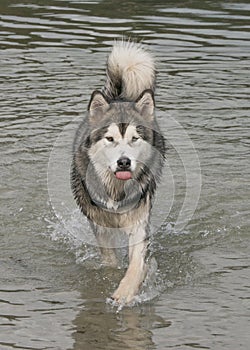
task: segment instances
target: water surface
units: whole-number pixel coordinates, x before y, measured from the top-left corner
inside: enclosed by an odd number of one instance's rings
[[[4,350],[17,349],[161,349],[249,349],[250,291],[249,270],[249,103],[250,6],[249,1],[144,1],[119,2],[115,1],[39,0],[2,0],[0,6],[0,33],[1,59],[0,72],[1,182],[0,197],[1,205],[0,276],[0,348]],[[155,280],[149,282],[140,295],[138,305],[118,311],[104,302],[117,285],[125,269],[126,259],[122,259],[120,271],[101,267],[97,249],[85,243],[81,236],[87,229],[79,224],[77,215],[58,219],[51,203],[47,183],[47,171],[51,152],[58,137],[73,120],[79,121],[86,108],[91,92],[103,84],[106,58],[114,39],[124,35],[142,40],[154,54],[158,63],[158,73],[156,98],[162,128],[167,139],[174,140],[170,121],[175,121],[180,130],[184,130],[192,142],[199,158],[202,182],[200,199],[193,217],[182,230],[176,231],[174,227],[184,201],[187,188],[184,162],[189,160],[189,148],[180,156],[177,150],[171,149],[168,155],[168,164],[174,189],[174,201],[170,209],[164,205],[158,208],[155,215],[165,219],[153,240],[152,249],[158,264]],[[66,193],[58,177],[57,193]],[[65,142],[65,160],[69,155],[69,138]],[[177,137],[181,150],[186,147],[183,139]],[[60,138],[60,149],[63,156],[64,146]],[[64,207],[70,208],[71,203],[65,202]]]

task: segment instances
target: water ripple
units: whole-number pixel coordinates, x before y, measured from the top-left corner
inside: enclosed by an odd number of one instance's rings
[[[0,30],[1,59],[0,72],[0,106],[1,188],[0,192],[1,214],[0,314],[1,349],[76,349],[91,348],[93,340],[98,348],[122,349],[187,348],[218,348],[237,349],[249,344],[247,324],[249,293],[249,196],[249,131],[250,7],[247,1],[188,2],[144,1],[117,2],[113,0],[93,1],[62,0],[26,1],[1,1]],[[184,232],[177,234],[171,230],[184,199],[186,186],[183,164],[174,150],[168,153],[168,163],[171,167],[175,183],[175,203],[166,221],[153,240],[152,249],[159,266],[156,284],[164,293],[153,302],[118,315],[112,310],[106,310],[104,300],[111,293],[124,270],[106,270],[100,266],[96,251],[82,243],[78,236],[73,242],[66,228],[57,227],[47,194],[47,166],[50,153],[57,137],[66,125],[75,118],[84,114],[91,92],[103,86],[106,58],[114,39],[124,35],[141,40],[147,44],[156,57],[158,70],[156,101],[161,115],[173,118],[184,128],[193,142],[200,160],[203,182],[201,198],[194,216]],[[162,127],[167,139],[169,133],[168,124],[161,117]],[[67,223],[71,230],[79,226],[79,220]]]

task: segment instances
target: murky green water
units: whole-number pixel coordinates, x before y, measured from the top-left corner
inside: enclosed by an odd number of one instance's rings
[[[76,350],[103,349],[225,349],[249,349],[250,294],[249,251],[249,137],[250,29],[250,1],[149,1],[12,0],[0,0],[0,43],[1,47],[0,66],[1,185],[0,192],[1,209],[0,262],[0,349],[72,349]],[[132,308],[125,308],[119,313],[105,302],[123,274],[125,263],[117,270],[100,267],[98,254],[95,247],[83,243],[80,230],[84,234],[86,226],[79,226],[77,217],[62,218],[63,224],[59,222],[50,203],[47,182],[48,163],[55,141],[69,123],[80,118],[85,109],[92,90],[101,87],[104,81],[104,64],[113,39],[126,34],[144,42],[153,51],[158,62],[157,106],[161,111],[161,124],[167,138],[171,139],[173,130],[169,130],[169,121],[173,120],[190,136],[199,158],[202,177],[202,191],[194,216],[179,233],[173,229],[184,201],[186,189],[185,167],[189,154],[184,152],[181,159],[177,151],[169,150],[168,161],[174,185],[174,201],[169,214],[166,207],[157,208],[155,217],[167,219],[154,238],[152,248],[159,265],[156,278],[140,296],[141,303]],[[57,194],[66,192],[58,178]],[[65,160],[69,151],[68,140],[65,144]],[[60,148],[63,159],[64,146],[61,138]]]

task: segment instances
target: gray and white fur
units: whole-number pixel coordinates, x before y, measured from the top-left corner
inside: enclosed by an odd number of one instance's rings
[[[77,131],[74,143],[71,179],[73,194],[83,214],[87,216],[95,234],[102,254],[104,263],[115,266],[117,261],[115,251],[112,246],[112,237],[119,231],[127,232],[129,239],[129,265],[124,277],[112,297],[117,303],[130,303],[138,292],[147,272],[146,256],[148,245],[150,213],[153,199],[157,184],[160,178],[165,156],[165,146],[164,139],[160,132],[154,113],[155,105],[154,99],[155,79],[155,70],[153,57],[140,45],[132,42],[123,41],[115,44],[108,58],[107,65],[107,78],[106,83],[102,91],[94,91],[89,102],[87,115]]]

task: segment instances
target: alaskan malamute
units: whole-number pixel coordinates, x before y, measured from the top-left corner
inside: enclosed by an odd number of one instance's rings
[[[80,126],[76,134],[73,151],[73,157],[71,179],[74,196],[82,212],[88,218],[96,237],[104,263],[114,266],[117,262],[112,238],[119,230],[128,234],[129,244],[129,265],[126,273],[112,297],[118,303],[130,303],[138,292],[147,272],[147,260],[146,256],[149,237],[149,220],[153,196],[160,177],[165,155],[165,146],[164,139],[159,130],[154,113],[155,104],[154,100],[155,74],[154,61],[150,54],[139,44],[123,41],[115,44],[108,58],[107,65],[107,80],[102,91],[94,91],[89,102],[87,119]]]

